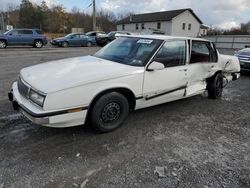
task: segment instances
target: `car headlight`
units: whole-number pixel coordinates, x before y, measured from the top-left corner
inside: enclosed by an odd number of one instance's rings
[[[43,104],[46,96],[35,91],[31,89],[29,93],[29,96],[30,100],[42,107],[43,107]]]

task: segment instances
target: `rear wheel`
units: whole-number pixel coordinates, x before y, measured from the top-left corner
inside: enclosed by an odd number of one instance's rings
[[[209,98],[216,99],[220,98],[222,96],[223,88],[223,77],[222,73],[218,73],[216,74],[208,80],[207,89],[208,90],[208,94]]]
[[[34,43],[34,47],[37,48],[42,48],[43,46],[43,42],[40,40],[35,40]]]
[[[93,107],[90,115],[91,119],[91,126],[97,131],[103,133],[111,132],[121,126],[125,119],[128,115],[129,111],[129,105],[128,101],[125,96],[117,92],[111,92],[113,93],[108,93],[100,97],[96,102]]]
[[[0,40],[0,48],[3,49],[7,47],[7,45],[6,41],[2,40]]]

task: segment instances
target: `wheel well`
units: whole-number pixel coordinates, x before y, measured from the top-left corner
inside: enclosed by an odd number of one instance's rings
[[[91,101],[89,110],[91,110],[91,109],[95,103],[99,98],[105,94],[113,92],[117,92],[125,96],[128,101],[130,110],[134,110],[135,108],[136,102],[134,93],[129,89],[125,88],[111,88],[113,89],[109,89],[101,92],[97,95],[96,94],[95,98]]]
[[[0,39],[0,41],[4,41],[6,44],[7,46],[8,43],[6,39]]]
[[[208,82],[216,76],[214,75],[220,74],[218,73],[222,73],[221,69],[220,71],[215,72],[212,76],[206,79],[207,83]]]
[[[43,40],[41,39],[34,39],[34,40],[33,44],[34,43],[37,41],[41,41],[43,44]]]
[[[136,99],[134,93],[130,90],[126,88],[111,88],[113,89],[108,89],[103,91],[96,95],[92,101],[91,102],[89,106],[89,108],[87,114],[86,122],[89,122],[90,118],[90,115],[93,107],[96,102],[99,98],[105,94],[112,92],[116,92],[120,93],[126,97],[128,101],[129,105],[129,107],[131,111],[135,109],[136,101]]]

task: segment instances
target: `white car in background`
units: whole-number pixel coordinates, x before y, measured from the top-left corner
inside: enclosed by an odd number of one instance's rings
[[[239,77],[240,67],[237,57],[220,55],[213,44],[203,39],[149,35],[141,36],[136,35],[120,37],[107,45],[94,55],[60,60],[33,66],[22,69],[19,76],[18,81],[13,84],[9,97],[13,104],[14,108],[19,110],[29,119],[35,123],[50,127],[69,127],[83,124],[88,120],[93,128],[101,132],[109,132],[119,127],[131,111],[140,109],[200,94],[207,90],[210,98],[216,99],[221,97],[223,89],[223,82],[228,81],[235,80]]]

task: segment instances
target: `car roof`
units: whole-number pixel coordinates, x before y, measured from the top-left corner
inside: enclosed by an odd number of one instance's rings
[[[119,36],[130,37],[139,38],[152,39],[167,40],[175,39],[190,40],[206,41],[208,41],[208,40],[200,38],[186,37],[175,36],[161,35],[137,35],[133,34],[131,35],[121,35]]]

